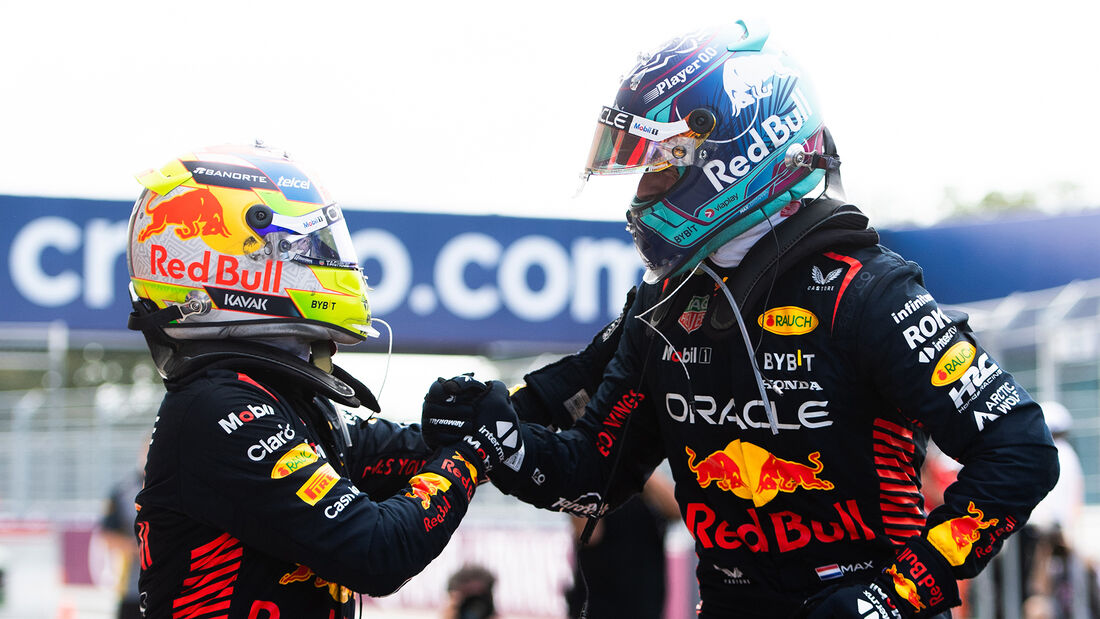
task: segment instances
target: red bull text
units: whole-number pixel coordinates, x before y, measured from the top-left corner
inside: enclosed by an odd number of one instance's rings
[[[913,551],[905,546],[898,555],[894,564],[885,572],[893,578],[895,589],[902,598],[907,600],[918,611],[925,608],[925,600],[928,606],[934,607],[942,603],[946,597],[946,592],[938,583],[934,575]]]
[[[243,268],[235,256],[222,254],[218,256],[212,270],[210,250],[204,251],[201,260],[188,263],[176,258],[167,259],[168,253],[165,247],[153,243],[150,247],[150,275],[176,280],[188,280],[193,283],[209,283],[213,276],[213,284],[230,287],[239,285],[246,290],[275,293],[281,290],[282,261],[266,260],[262,271]]]
[[[832,503],[838,517],[837,521],[820,521],[807,518],[797,513],[786,510],[767,515],[766,524],[762,524],[758,513],[753,507],[746,510],[750,521],[738,524],[719,519],[715,511],[705,503],[689,503],[686,508],[685,519],[689,531],[699,545],[705,548],[737,549],[743,546],[752,552],[768,552],[773,548],[782,553],[804,547],[812,542],[829,543],[847,540],[870,540],[875,538],[875,534],[865,523],[855,500],[851,499],[842,502]]]

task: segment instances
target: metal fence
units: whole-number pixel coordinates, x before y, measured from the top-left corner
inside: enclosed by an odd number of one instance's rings
[[[164,390],[139,339],[101,339],[92,334],[72,334],[60,323],[32,327],[0,328],[0,478],[0,519],[56,521],[87,520],[98,517],[111,486],[136,467]],[[1100,279],[962,306],[983,345],[1038,400],[1054,399],[1063,402],[1074,418],[1070,441],[1078,452],[1085,474],[1086,503],[1100,505]],[[997,604],[996,599],[1019,600],[1013,585],[994,584],[994,574],[1002,573],[997,582],[1019,582],[1013,573],[1015,542],[1011,540],[993,566],[971,584],[972,617],[1020,617],[1011,603]],[[546,524],[537,510],[518,510],[501,496],[501,501],[487,500],[482,507]],[[498,363],[499,375],[517,374],[514,361]],[[1079,582],[1081,564],[1073,564],[1073,578]],[[1076,617],[1086,616],[1079,600]]]
[[[1036,400],[1059,400],[1074,417],[1069,439],[1079,456],[1085,476],[1086,503],[1100,503],[1100,280],[1074,282],[1062,287],[1042,291],[1014,294],[1004,298],[957,308],[969,313],[978,338],[1004,368],[1010,371]]]

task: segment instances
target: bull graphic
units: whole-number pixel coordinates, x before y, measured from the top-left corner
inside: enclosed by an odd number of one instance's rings
[[[770,82],[773,77],[798,76],[797,72],[783,64],[777,57],[770,55],[748,55],[746,56],[736,56],[727,61],[723,68],[723,77],[724,89],[732,104],[733,116],[737,117],[743,110],[752,106],[761,99],[772,96],[774,88]]]
[[[913,606],[916,611],[924,610],[925,606],[919,595],[916,584],[911,580],[900,574],[897,570],[896,565],[892,565],[884,572],[892,577],[895,590],[900,596]]]
[[[733,458],[724,451],[716,451],[695,464],[696,453],[689,447],[685,447],[685,451],[689,457],[688,462],[688,468],[696,475],[699,485],[703,488],[707,488],[713,481],[721,490],[733,492],[737,489],[750,487],[742,478],[740,468]]]
[[[688,468],[696,477],[700,487],[705,488],[713,484],[723,491],[731,492],[740,498],[751,500],[758,507],[768,503],[781,492],[792,493],[799,489],[808,490],[832,490],[835,484],[819,477],[824,468],[818,451],[808,454],[811,465],[779,458],[762,448],[751,443],[734,440],[722,450],[714,452],[698,460],[695,452],[689,447],[685,447]]]
[[[146,207],[146,213],[150,216],[150,220],[143,228],[138,236],[138,241],[143,242],[151,236],[162,232],[170,225],[175,226],[175,233],[182,241],[199,236],[217,236],[229,237],[230,233],[224,225],[224,217],[221,204],[208,189],[194,189],[187,192],[161,201],[153,208]]]
[[[830,490],[834,488],[833,483],[818,477],[824,468],[820,458],[820,451],[814,451],[807,456],[808,460],[815,465],[811,467],[802,463],[781,459],[770,454],[761,466],[757,484],[757,491],[772,490],[777,490],[789,493],[800,487],[807,490],[814,489]]]
[[[962,565],[971,551],[973,544],[978,541],[981,536],[981,530],[996,526],[1000,520],[996,518],[985,520],[983,511],[975,506],[974,501],[969,501],[968,510],[969,515],[948,520],[933,527],[928,536],[928,540],[948,561],[953,566]]]
[[[420,499],[422,508],[426,510],[430,508],[431,504],[431,498],[441,491],[445,492],[449,489],[451,485],[450,481],[435,473],[427,472],[413,477],[409,481],[409,489],[405,494],[407,497]]]

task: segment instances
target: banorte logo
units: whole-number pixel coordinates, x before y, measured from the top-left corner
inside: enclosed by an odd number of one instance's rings
[[[230,233],[226,228],[222,206],[219,200],[207,189],[193,189],[176,196],[162,200],[152,208],[146,204],[145,211],[151,218],[138,234],[138,241],[143,242],[153,235],[161,233],[170,225],[175,227],[174,232],[182,241],[199,236],[215,236],[229,237]]]
[[[835,484],[819,477],[824,468],[818,450],[806,456],[813,466],[779,458],[759,446],[738,440],[731,441],[723,450],[714,452],[696,462],[696,453],[689,447],[685,447],[688,468],[694,473],[700,486],[706,489],[712,482],[721,490],[732,492],[740,498],[751,499],[756,507],[765,505],[781,492],[791,493],[800,488],[807,490],[832,490]]]
[[[426,472],[413,477],[409,480],[410,490],[405,493],[405,496],[413,498],[419,498],[423,509],[428,510],[431,506],[431,497],[437,494],[441,491],[445,492],[450,488],[451,482],[445,478],[436,473]]]
[[[937,525],[928,533],[928,540],[948,561],[953,566],[959,566],[963,564],[970,553],[974,543],[978,541],[981,535],[980,530],[998,525],[999,519],[985,520],[983,511],[975,506],[974,502],[970,501],[968,507],[969,516],[951,519]]]

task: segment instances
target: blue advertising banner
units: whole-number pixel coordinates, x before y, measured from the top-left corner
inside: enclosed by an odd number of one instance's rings
[[[924,270],[926,286],[940,303],[962,303],[1003,297],[1013,292],[1049,289],[1074,281],[1100,278],[1100,210],[1085,213],[1055,216],[1022,215],[1004,216],[996,219],[905,230],[880,230],[881,242],[908,259],[918,262]]]
[[[570,350],[587,341],[620,311],[626,291],[641,278],[640,262],[622,223],[501,217],[345,210],[345,216],[370,285],[372,312],[393,326],[395,351],[523,353]],[[20,323],[65,320],[71,329],[124,330],[129,308],[125,254],[129,202],[0,196],[0,245],[6,260],[0,272],[0,321]],[[883,243],[924,267],[929,288],[941,303],[961,303],[1003,296],[1015,291],[1048,288],[1077,279],[1100,278],[1100,246],[1094,240],[1100,229],[1100,213],[1073,216],[1007,220],[988,223],[882,232]]]
[[[344,214],[369,284],[372,313],[393,326],[395,350],[445,352],[494,351],[498,353],[573,350],[619,314],[628,289],[641,278],[640,262],[622,223],[346,210]],[[29,322],[66,321],[71,329],[125,329],[126,317],[131,310],[127,293],[126,232],[131,203],[115,201],[0,196],[0,212],[4,213],[0,244],[8,261],[0,272],[0,294],[5,301],[0,321]]]

